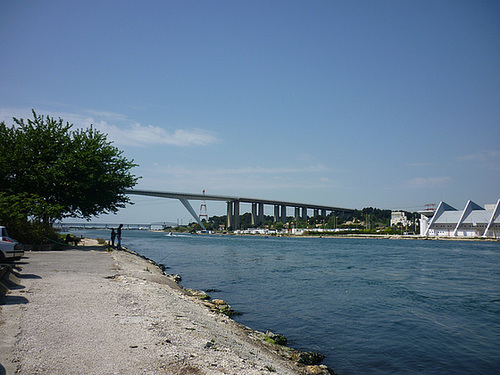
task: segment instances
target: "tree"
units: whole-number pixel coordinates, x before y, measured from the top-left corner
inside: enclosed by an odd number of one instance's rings
[[[4,122],[0,122],[0,189],[4,210],[0,211],[1,220],[8,215],[6,204],[9,200],[18,203],[16,215],[22,215],[27,220],[39,220],[49,225],[55,220],[70,216],[88,219],[99,214],[116,212],[130,202],[129,197],[123,191],[134,186],[139,178],[129,172],[136,164],[123,156],[122,152],[107,141],[106,136],[93,128],[72,130],[72,124],[66,123],[60,118],[56,120],[48,116],[40,116],[33,111],[33,119],[25,120],[14,118],[14,125],[9,127]],[[20,203],[27,197],[32,200],[30,205]]]
[[[284,224],[280,221],[275,221],[273,225],[275,230],[279,231],[283,230],[284,226]]]
[[[57,234],[50,225],[45,225],[39,218],[52,212],[55,214],[60,210],[58,206],[47,205],[45,201],[36,195],[26,193],[22,193],[14,195],[8,195],[4,192],[0,192],[0,223],[8,227],[10,236],[24,243],[34,244],[44,242],[44,239],[57,239]]]

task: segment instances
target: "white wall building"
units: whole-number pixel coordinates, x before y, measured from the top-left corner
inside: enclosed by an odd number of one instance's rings
[[[485,237],[500,238],[500,198],[496,204],[487,204],[484,208],[469,200],[465,206],[464,210],[460,211],[449,205],[444,202],[441,202],[431,218],[421,213],[420,226],[420,234],[426,236],[466,237]]]
[[[409,220],[407,218],[404,212],[397,211],[393,211],[392,213],[391,211],[391,218],[390,225],[393,226],[399,224],[397,223],[401,223],[402,226],[408,226],[411,224]]]

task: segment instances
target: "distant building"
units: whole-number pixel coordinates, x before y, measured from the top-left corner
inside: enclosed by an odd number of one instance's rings
[[[391,213],[391,218],[390,225],[393,226],[400,224],[403,226],[408,226],[411,224],[409,220],[407,218],[404,212],[396,211],[392,212]]]
[[[487,204],[484,208],[469,200],[464,209],[460,211],[442,201],[431,217],[429,217],[429,212],[420,212],[421,216],[420,221],[420,234],[426,236],[465,237],[491,237],[496,238],[500,237],[500,198],[496,204]]]

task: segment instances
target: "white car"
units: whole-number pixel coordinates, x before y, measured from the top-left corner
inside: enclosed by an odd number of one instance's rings
[[[0,226],[0,262],[19,259],[25,254],[18,242],[9,237],[6,229],[4,226]]]

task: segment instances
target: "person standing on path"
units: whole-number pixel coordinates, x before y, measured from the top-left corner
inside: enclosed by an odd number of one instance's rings
[[[117,249],[121,249],[121,240],[122,236],[121,235],[123,224],[120,224],[117,230],[116,234],[118,243],[117,244]]]
[[[114,228],[112,228],[111,231],[111,245],[114,249],[115,237],[116,239],[116,233]]]

